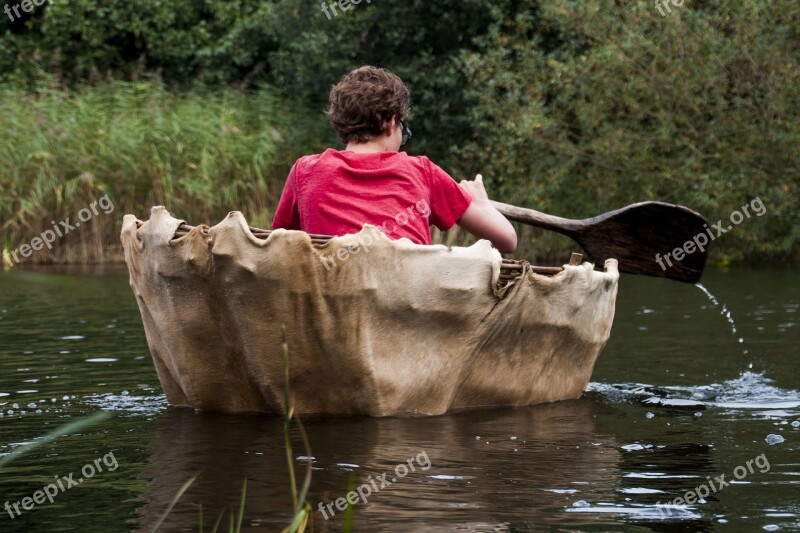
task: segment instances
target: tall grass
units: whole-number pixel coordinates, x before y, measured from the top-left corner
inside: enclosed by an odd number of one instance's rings
[[[0,246],[8,250],[15,249],[68,216],[74,222],[79,211],[107,193],[116,207],[112,214],[100,214],[56,242],[52,251],[45,249],[33,253],[31,262],[92,262],[118,259],[121,255],[118,237],[123,213],[134,213],[146,219],[151,205],[166,205],[175,216],[196,222],[217,222],[230,210],[242,210],[253,224],[268,227],[288,169],[295,158],[307,148],[297,132],[316,131],[313,122],[320,119],[293,109],[303,109],[266,88],[243,95],[229,89],[175,94],[152,82],[111,82],[98,86],[67,90],[53,82],[43,81],[33,93],[0,85],[0,181]]]
[[[311,482],[312,471],[310,459],[307,463],[305,475],[299,493],[298,491],[294,466],[294,457],[291,439],[291,431],[292,419],[296,421],[304,445],[306,456],[311,458],[311,449],[307,435],[300,419],[295,416],[289,378],[289,351],[285,324],[281,328],[283,341],[282,350],[284,361],[284,431],[285,449],[290,481],[294,515],[291,523],[282,533],[304,533],[310,522],[313,524],[312,510],[307,498]]]
[[[103,421],[111,417],[110,413],[106,411],[100,411],[92,415],[69,422],[53,430],[47,434],[25,445],[16,448],[8,454],[0,457],[0,468],[4,467],[30,452],[63,436],[75,434],[88,427]]]

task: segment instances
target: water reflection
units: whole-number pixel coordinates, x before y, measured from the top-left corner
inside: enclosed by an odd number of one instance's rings
[[[523,408],[475,410],[433,418],[376,419],[351,418],[307,420],[305,425],[313,448],[313,483],[309,500],[314,504],[316,530],[341,530],[341,513],[334,507],[335,516],[326,521],[318,510],[318,502],[328,503],[346,495],[351,471],[355,487],[388,471],[387,480],[393,478],[395,466],[425,451],[432,466],[426,471],[419,469],[355,506],[354,525],[375,530],[401,524],[406,531],[418,527],[433,532],[436,521],[448,522],[448,532],[456,523],[472,530],[529,528],[540,522],[574,524],[586,523],[586,517],[554,512],[577,501],[598,502],[623,484],[620,447],[613,437],[599,435],[593,417],[606,407],[591,399]],[[245,521],[252,527],[267,525],[275,527],[288,524],[291,501],[280,417],[236,417],[199,413],[184,409],[169,409],[157,419],[155,435],[149,447],[151,460],[143,476],[151,482],[138,511],[140,527],[154,523],[183,483],[195,474],[200,475],[164,524],[170,530],[199,527],[199,509],[202,504],[205,527],[209,527],[222,510],[237,508],[243,480],[248,479]],[[296,468],[302,473],[304,462],[295,458]],[[294,456],[305,455],[297,447]]]

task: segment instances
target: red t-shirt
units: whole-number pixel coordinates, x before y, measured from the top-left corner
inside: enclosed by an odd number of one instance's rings
[[[375,225],[391,239],[406,237],[418,244],[431,244],[430,223],[445,231],[459,220],[471,202],[470,198],[447,173],[424,156],[412,157],[403,152],[360,153],[328,149],[323,153],[303,157],[297,160],[290,172],[272,223],[273,228],[295,229],[314,234],[342,235],[360,232],[364,223]]]

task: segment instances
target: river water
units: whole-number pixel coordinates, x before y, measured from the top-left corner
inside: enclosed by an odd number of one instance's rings
[[[342,531],[345,518],[334,502],[362,484],[374,493],[352,506],[353,531],[787,531],[800,529],[800,271],[781,269],[709,271],[700,287],[634,276],[622,276],[612,338],[601,355],[588,391],[582,399],[532,407],[479,409],[430,418],[346,418],[305,420],[312,453],[304,451],[296,433],[292,458],[300,478],[310,464],[314,531]],[[158,383],[125,269],[113,268],[0,272],[0,457],[73,420],[104,410],[113,413],[109,419],[44,444],[0,469],[0,506],[8,501],[12,510],[0,509],[0,531],[150,531],[186,481],[198,476],[164,521],[162,531],[209,531],[222,512],[222,531],[241,502],[243,482],[247,479],[243,530],[279,531],[290,523],[292,502],[281,418],[272,416],[224,416],[168,407]],[[12,506],[59,478],[64,486],[52,499],[16,514]],[[689,492],[690,504],[664,506]],[[90,473],[82,483],[67,489],[70,473],[75,481]]]

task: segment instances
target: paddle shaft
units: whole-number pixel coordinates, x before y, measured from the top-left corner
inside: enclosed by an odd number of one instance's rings
[[[572,238],[576,238],[580,229],[586,225],[581,221],[568,219],[547,214],[532,209],[519,207],[495,201],[490,201],[496,209],[510,220],[530,225],[557,232]]]

